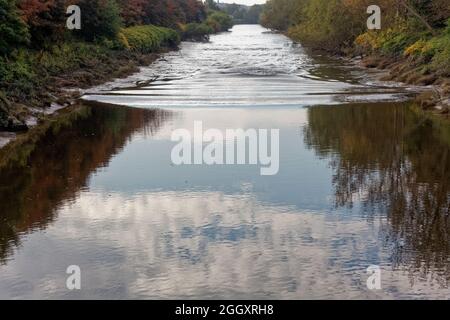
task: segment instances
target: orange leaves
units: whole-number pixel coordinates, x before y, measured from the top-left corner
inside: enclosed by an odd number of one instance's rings
[[[119,3],[121,7],[121,14],[122,18],[127,26],[131,25],[140,24],[143,22],[143,17],[145,13],[144,9],[147,1],[149,0],[120,0]]]
[[[23,20],[26,22],[30,22],[32,20],[36,18],[36,16],[43,12],[48,11],[49,11],[51,7],[55,4],[55,0],[23,0],[19,1],[19,8],[21,11]]]

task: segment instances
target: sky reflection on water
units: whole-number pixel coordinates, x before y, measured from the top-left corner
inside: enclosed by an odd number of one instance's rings
[[[166,84],[167,97],[161,100],[145,94],[139,104],[128,90],[87,97],[144,107],[138,108],[87,103],[71,116],[63,116],[23,145],[0,152],[0,298],[254,298],[352,298],[448,298],[450,243],[448,226],[450,167],[450,132],[446,123],[424,118],[407,103],[358,103],[338,105],[334,97],[323,93],[364,86],[342,81],[294,79],[283,63],[277,75],[241,75],[250,88],[234,91],[236,104],[231,107],[206,106],[211,92],[201,92],[204,69],[188,81],[193,85],[179,92],[177,80]],[[258,166],[172,166],[170,159],[172,129],[191,128],[195,120],[202,120],[205,128],[280,128],[280,172],[274,176],[260,176]],[[206,60],[213,64],[219,49],[234,47],[251,33],[260,36],[229,59],[235,61],[253,47],[259,48],[265,39],[274,44],[262,56],[287,48],[281,54],[293,61],[306,61],[300,48],[284,47],[286,38],[243,27],[236,33],[217,36],[210,45],[211,56]],[[181,64],[195,57],[203,44],[186,44],[187,48],[168,55],[169,65],[184,65],[177,75],[189,74],[194,63]],[[72,264],[80,265],[82,272],[82,291],[70,292],[65,287],[66,267]],[[322,91],[299,90],[298,96],[289,101],[291,94],[273,88],[278,76],[288,81],[288,90],[295,90],[300,81],[312,82]],[[373,263],[382,267],[382,291],[369,291],[366,287],[366,268]],[[200,93],[200,104],[191,107],[179,106],[168,100],[183,101]],[[262,107],[253,98],[242,104],[249,90],[253,90],[269,102]],[[326,106],[306,107],[308,91]],[[235,70],[230,74],[223,73],[223,87],[237,74]],[[148,69],[127,81],[149,76]],[[161,61],[152,72],[166,72]],[[262,88],[260,81],[268,81],[270,86]],[[220,87],[212,84],[212,91],[219,93]],[[263,64],[256,73],[271,67]]]

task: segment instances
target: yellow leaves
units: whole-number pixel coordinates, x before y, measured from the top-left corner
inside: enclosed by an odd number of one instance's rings
[[[371,30],[360,35],[355,39],[354,44],[367,51],[383,50],[387,52],[397,52],[398,48],[402,46],[403,43],[410,33],[408,27],[404,21],[400,21],[396,23],[396,24],[389,28],[384,29],[380,31],[375,30]],[[400,53],[403,53],[403,49],[400,48]],[[412,47],[411,50],[415,50]]]
[[[123,48],[127,49],[131,49],[131,47],[129,43],[127,38],[126,37],[122,32],[119,32],[117,38],[118,41]]]
[[[406,48],[404,52],[404,56],[414,56],[418,55],[422,53],[426,50],[427,42],[423,40],[419,40],[407,48]]]
[[[378,49],[380,46],[379,34],[374,31],[369,31],[365,33],[358,36],[355,40],[355,44],[358,46],[362,47],[362,48],[371,50]]]
[[[141,26],[137,26],[125,28],[121,32],[128,43],[128,45],[132,50],[136,50],[145,53],[153,52],[162,46],[171,46],[177,44],[179,41],[179,34],[175,30],[151,25],[143,25]]]
[[[185,32],[186,30],[187,25],[183,23],[178,23],[177,25],[179,29],[181,32]]]

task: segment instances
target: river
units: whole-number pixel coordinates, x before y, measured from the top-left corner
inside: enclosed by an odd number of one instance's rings
[[[138,299],[337,299],[448,298],[450,274],[450,126],[443,121],[424,116],[405,99],[410,89],[398,85],[378,82],[364,70],[342,60],[331,60],[309,52],[282,35],[271,33],[257,25],[234,26],[231,32],[215,35],[206,43],[183,42],[179,51],[169,52],[137,74],[87,91],[84,105],[75,112],[64,114],[5,160],[0,162],[0,298]],[[171,140],[172,131],[181,128],[192,129],[196,121],[202,121],[204,127],[224,131],[228,129],[279,129],[279,172],[265,177],[256,165],[173,165],[170,152],[177,143]],[[72,265],[80,266],[82,290],[68,290],[66,269]],[[367,284],[369,266],[379,266],[382,288],[369,291]]]

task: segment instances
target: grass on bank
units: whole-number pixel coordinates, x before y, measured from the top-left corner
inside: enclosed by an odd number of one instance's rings
[[[79,70],[93,68],[106,63],[110,63],[114,56],[130,52],[144,54],[155,52],[164,47],[175,47],[180,41],[182,37],[197,40],[212,33],[228,30],[232,25],[231,17],[222,12],[212,11],[204,23],[191,23],[184,26],[180,32],[173,29],[151,25],[144,25],[122,28],[114,40],[104,39],[93,42],[87,42],[74,37],[39,50],[27,48],[16,49],[10,56],[0,55],[0,92],[4,92],[5,96],[14,101],[26,101],[33,105],[38,103],[42,96],[34,97],[35,90],[43,90],[50,77],[75,72]]]
[[[436,35],[432,35],[427,31],[418,32],[415,27],[406,21],[381,32],[371,31],[365,33],[357,37],[355,41],[356,49],[367,54],[377,54],[392,57],[404,57],[410,60],[413,65],[424,65],[428,68],[427,72],[434,72],[441,76],[450,76],[450,18],[447,22],[447,26],[443,31]]]
[[[85,69],[93,68],[101,64],[109,63],[116,54],[125,54],[129,51],[144,53],[156,52],[163,47],[173,47],[179,43],[180,37],[176,31],[171,29],[148,25],[122,29],[115,41],[105,40],[95,43],[91,43],[77,40],[61,42],[42,50],[19,49],[10,57],[0,56],[0,77],[2,81],[0,85],[0,91],[6,92],[8,97],[16,101],[24,101],[32,98],[34,91],[38,89],[42,90],[49,78]]]
[[[423,68],[425,74],[433,73],[437,76],[445,77],[450,75],[450,8],[447,0],[425,1],[408,1],[409,5],[396,7],[399,1],[391,0],[384,0],[379,3],[382,13],[382,30],[368,30],[366,23],[368,17],[366,10],[368,4],[366,0],[354,0],[350,1],[336,0],[269,0],[265,6],[261,18],[261,24],[269,28],[286,32],[289,37],[309,47],[337,54],[383,58],[391,63],[403,61],[412,68]]]
[[[123,29],[119,34],[118,38],[121,48],[135,50],[142,53],[148,53],[157,51],[160,47],[175,47],[180,41],[180,35],[175,30],[167,28],[150,25],[143,25],[141,26],[136,26]]]

